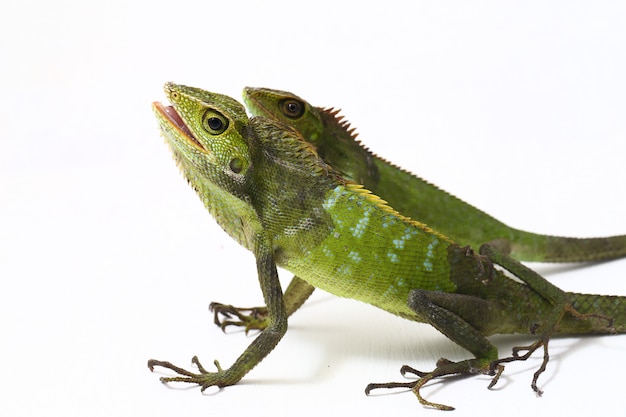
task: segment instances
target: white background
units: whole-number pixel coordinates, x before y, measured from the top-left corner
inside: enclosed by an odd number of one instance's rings
[[[213,324],[207,306],[213,300],[247,306],[261,303],[253,259],[215,225],[177,170],[157,130],[149,103],[163,99],[162,83],[171,80],[238,97],[245,84],[291,90],[317,105],[341,107],[368,147],[514,226],[544,233],[585,236],[626,233],[624,186],[626,129],[626,5],[621,2],[522,2],[408,1],[362,2],[347,6],[337,1],[205,1],[102,2],[33,0],[3,5],[0,33],[0,311],[0,415],[134,416],[287,415],[407,415],[427,413],[408,392],[364,397],[365,384],[399,379],[398,368],[405,362],[427,371],[440,356],[463,360],[468,354],[427,326],[403,321],[365,305],[319,292],[290,322],[290,330],[277,348],[237,386],[201,395],[197,388],[168,389],[145,367],[148,358],[166,359],[187,367],[191,356],[197,353],[208,368],[216,357],[227,367],[253,338],[240,333],[225,335]],[[540,359],[510,365],[496,390],[487,391],[488,377],[457,379],[448,384],[434,383],[422,391],[429,399],[457,406],[456,416],[492,412],[513,415],[618,414],[622,408],[625,336],[555,339],[548,371],[539,381],[546,393],[538,400],[528,386]],[[551,281],[568,290],[626,295],[626,260],[587,267],[537,266]],[[529,337],[494,337],[503,354]]]

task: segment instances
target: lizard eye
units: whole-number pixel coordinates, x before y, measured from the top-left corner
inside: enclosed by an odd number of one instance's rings
[[[228,120],[220,113],[211,109],[209,109],[204,113],[202,121],[203,127],[209,134],[218,135],[222,133],[227,129],[228,125]]]
[[[293,99],[284,99],[279,102],[280,108],[284,115],[288,117],[293,119],[301,117],[303,115],[305,108],[304,104],[300,101]]]

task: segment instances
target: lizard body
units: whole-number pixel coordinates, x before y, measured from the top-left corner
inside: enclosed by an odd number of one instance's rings
[[[440,361],[431,373],[414,372],[421,377],[410,386],[423,404],[442,409],[451,407],[426,401],[419,393],[420,387],[433,378],[458,373],[480,373],[495,375],[493,385],[503,370],[503,363],[525,359],[516,355],[499,359],[497,349],[484,336],[496,333],[534,332],[540,336],[537,343],[519,349],[531,352],[543,346],[546,353],[550,335],[558,333],[613,333],[626,331],[626,298],[565,293],[494,247],[482,246],[480,255],[423,224],[403,216],[363,187],[347,180],[323,161],[298,132],[275,120],[259,117],[248,120],[243,106],[231,98],[194,88],[167,83],[165,92],[173,106],[153,105],[162,132],[183,174],[209,211],[225,231],[255,255],[259,281],[267,307],[266,327],[229,369],[222,369],[216,360],[217,372],[208,372],[194,356],[200,373],[191,373],[168,362],[149,360],[150,369],[159,366],[174,370],[179,376],[162,378],[163,382],[178,381],[198,384],[204,389],[210,386],[222,387],[236,383],[272,350],[287,330],[287,310],[276,269],[278,265],[294,273],[308,285],[320,287],[336,295],[360,300],[407,319],[431,324],[448,337],[471,352],[475,357],[461,362]],[[500,265],[515,275],[518,280],[509,278],[493,264]],[[396,386],[392,384],[373,384],[367,389]]]

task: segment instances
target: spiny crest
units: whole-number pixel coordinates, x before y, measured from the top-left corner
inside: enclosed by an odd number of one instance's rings
[[[332,126],[338,128],[346,132],[351,138],[356,140],[358,133],[356,133],[356,128],[352,127],[350,122],[344,118],[346,117],[340,114],[341,109],[336,109],[332,107],[326,108],[316,108],[323,116],[326,116],[326,121],[334,124],[337,126]]]
[[[393,207],[389,206],[387,202],[364,187],[363,185],[352,182],[346,182],[345,187],[348,190],[362,197],[373,204],[385,213],[396,217],[400,220],[416,227],[426,232],[437,236],[442,240],[452,243],[450,238],[431,228],[427,225],[418,221],[412,219],[396,211]]]
[[[343,131],[349,138],[353,140],[366,152],[375,157],[378,157],[359,139],[357,139],[358,134],[355,127],[351,127],[351,123],[344,118],[345,116],[339,114],[341,110],[331,107],[326,108],[317,108],[320,114],[325,118],[328,123],[333,123],[338,131]]]
[[[374,158],[381,160],[384,163],[391,166],[396,169],[414,177],[418,177],[407,169],[403,168],[371,151],[371,149],[364,144],[360,139],[357,139],[358,133],[355,132],[356,128],[351,127],[351,125],[348,121],[344,119],[344,116],[339,114],[341,110],[330,107],[325,108],[317,108],[320,113],[324,116],[327,122],[334,123],[338,128],[342,130],[361,147]],[[430,185],[436,186],[422,179],[422,181],[426,182]],[[446,191],[442,190],[440,191],[444,192]]]

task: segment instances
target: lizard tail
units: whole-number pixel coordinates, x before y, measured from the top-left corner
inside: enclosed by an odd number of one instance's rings
[[[626,235],[592,238],[575,238],[541,235],[519,231],[519,236],[511,239],[511,256],[517,259],[534,262],[579,262],[602,261],[626,257]]]
[[[564,317],[559,326],[559,333],[581,334],[579,333],[598,334],[626,333],[626,297],[622,296],[610,296],[574,293],[569,293],[573,308],[582,315],[582,318],[572,314],[568,314]]]

